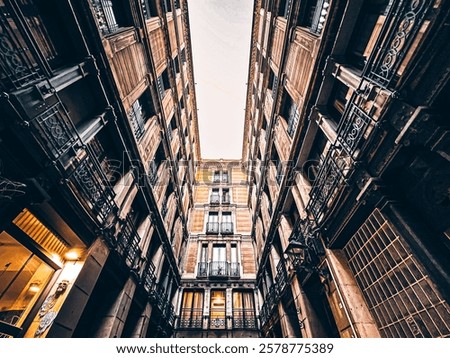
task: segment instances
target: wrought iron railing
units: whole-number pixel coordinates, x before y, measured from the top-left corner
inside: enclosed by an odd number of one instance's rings
[[[233,223],[231,222],[222,222],[221,225],[221,234],[233,234]]]
[[[78,139],[75,129],[69,117],[61,103],[57,101],[57,103],[46,110],[46,111],[32,119],[29,123],[31,131],[33,135],[43,148],[45,148],[47,154],[53,159],[57,159],[76,143]]]
[[[256,329],[257,327],[256,317],[255,314],[254,309],[235,309],[237,308],[233,309],[233,317],[232,315],[233,328],[238,329]]]
[[[240,277],[240,263],[236,262],[231,262],[229,265],[230,270],[229,275],[230,273],[230,277],[234,277],[236,278]]]
[[[268,323],[269,320],[271,319],[279,301],[279,296],[276,285],[272,284],[265,298],[265,300],[261,308],[260,313],[261,325],[263,326]]]
[[[110,0],[91,0],[92,5],[94,12],[98,25],[98,27],[102,35],[106,35],[111,34],[115,32],[119,29],[119,25],[117,23],[113,9],[113,2]]]
[[[153,160],[150,162],[149,169],[149,173],[148,175],[150,183],[153,186],[155,186],[158,180],[158,166],[155,160]]]
[[[318,223],[327,210],[337,195],[340,188],[345,184],[344,175],[344,171],[346,167],[345,161],[335,149],[331,148],[328,152],[326,157],[322,164],[320,165],[318,174],[313,184],[310,194],[310,199],[307,205],[307,209],[313,216]]]
[[[35,29],[29,27],[34,24],[27,22],[19,18],[13,9],[6,3],[3,0],[0,5],[0,88],[7,91],[19,89],[37,80],[44,78],[46,73],[42,64],[39,59],[39,55],[37,51],[38,45],[34,42],[40,38],[44,41],[48,42],[49,40],[39,15],[37,14],[35,20]],[[32,35],[39,35],[43,35],[34,39]]]
[[[207,277],[208,275],[208,263],[206,262],[199,262],[198,265],[197,273],[197,277]]]
[[[110,214],[117,209],[114,199],[115,194],[109,186],[107,179],[99,164],[95,158],[88,154],[86,154],[78,163],[74,171],[70,174],[68,179],[70,184],[75,188],[74,193],[80,200],[85,208],[89,210],[96,219],[105,224]]]
[[[293,104],[290,110],[288,121],[288,123],[287,132],[290,137],[293,137],[297,128],[298,123],[300,114],[300,112],[295,104]]]
[[[220,196],[218,194],[214,194],[210,196],[210,204],[219,204],[220,202]]]
[[[212,329],[225,329],[226,327],[226,318],[225,311],[223,310],[217,310],[211,309],[210,313],[209,322],[209,327]]]
[[[219,232],[219,223],[217,222],[208,222],[206,225],[206,233],[209,234],[218,234]]]
[[[178,322],[178,328],[192,328],[201,329],[203,326],[203,309],[201,308],[183,308],[181,311],[181,315]]]
[[[156,279],[155,268],[154,264],[150,261],[148,261],[146,266],[142,274],[141,280],[145,290],[146,290],[149,295],[153,293],[155,291],[156,287]]]
[[[386,17],[375,47],[378,51],[373,51],[363,72],[363,76],[369,79],[384,88],[392,89],[396,84],[398,69],[402,64],[423,24],[427,14],[433,7],[434,0],[426,0],[404,1],[393,2]]]
[[[131,269],[135,268],[137,263],[140,258],[141,254],[141,250],[139,246],[140,240],[141,240],[133,222],[129,216],[127,216],[123,223],[118,237],[117,246],[117,250],[125,260],[127,264]]]
[[[353,102],[353,96],[351,101],[348,105],[339,123],[337,131],[337,143],[339,143],[348,155],[355,159],[359,155],[359,150],[363,145],[362,143],[367,136],[366,134],[370,128],[372,119],[361,109]]]
[[[282,293],[283,294],[289,283],[289,277],[286,269],[286,265],[284,260],[280,260],[277,265],[276,270],[277,268],[277,274],[275,278],[275,284],[277,285],[277,289],[281,297]]]
[[[209,263],[209,276],[218,277],[228,277],[229,275],[229,263],[225,261],[213,261]]]
[[[129,119],[135,136],[137,140],[141,139],[144,133],[145,133],[144,124],[145,119],[142,106],[139,100],[136,100],[132,105],[128,114]]]

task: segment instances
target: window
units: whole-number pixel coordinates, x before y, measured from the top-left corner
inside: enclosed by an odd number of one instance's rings
[[[222,203],[225,204],[229,204],[231,202],[230,197],[230,193],[228,188],[224,188],[223,190],[222,188]]]
[[[208,256],[208,244],[202,244],[200,254],[200,259],[198,264],[197,277],[207,277]]]
[[[209,271],[210,276],[223,277],[228,277],[228,264],[226,260],[226,248],[225,244],[220,244],[218,245],[213,245],[212,260],[210,264],[210,273]]]
[[[156,5],[155,0],[141,0],[142,8],[145,19],[147,19],[147,20],[153,17],[158,16],[158,14]]]
[[[218,212],[209,212],[208,217],[208,219],[206,229],[206,233],[215,234],[217,234],[219,231]]]
[[[36,217],[29,211],[25,209],[15,218],[9,228],[0,232],[0,321],[9,326],[21,327],[39,297],[45,288],[59,264],[54,262],[47,256],[58,257],[60,262],[69,249],[65,242],[54,234]],[[8,336],[0,331],[0,337]]]
[[[286,18],[288,17],[291,6],[292,0],[280,0],[278,11],[278,16],[284,17]]]
[[[213,174],[213,181],[214,183],[218,183],[222,182],[224,183],[228,183],[229,179],[228,172],[227,170],[215,170]]]
[[[254,307],[254,300],[252,291],[233,291],[233,328],[250,328],[257,329],[256,323]]]
[[[231,244],[230,257],[231,260],[230,265],[230,276],[235,277],[240,277],[240,266],[239,261],[237,244]]]
[[[282,118],[287,121],[287,131],[290,137],[293,137],[298,126],[299,114],[300,114],[297,106],[290,96],[287,92],[285,92],[283,105],[281,114]]]
[[[391,0],[372,0],[364,2],[352,34],[347,51],[347,57],[350,63],[359,69],[363,69],[367,61],[368,57],[372,51],[379,34],[384,23],[391,4]]]
[[[183,294],[182,306],[179,324],[179,328],[202,328],[203,318],[203,291],[184,291]]]
[[[147,120],[156,114],[153,106],[153,102],[151,98],[150,93],[147,91],[141,95],[141,97],[134,102],[131,107],[128,115],[132,129],[137,140],[141,139],[145,131],[144,127]]]
[[[226,322],[225,318],[226,310],[226,298],[224,290],[211,290],[210,319],[210,328],[215,329],[222,329],[226,328]]]
[[[168,76],[168,72],[167,69],[163,71],[163,72],[157,79],[157,85],[158,93],[160,97],[160,99],[163,99],[165,96],[166,91],[170,89],[170,84]]]
[[[306,0],[304,7],[301,7],[300,11],[300,15],[298,25],[304,27],[308,28],[311,32],[319,35],[323,29],[329,9],[329,0]]]
[[[172,9],[171,0],[163,0],[163,8],[165,13],[168,13],[172,11]]]
[[[213,204],[219,204],[220,202],[220,200],[219,189],[212,189],[212,191],[210,199],[210,203]]]
[[[223,212],[222,216],[221,225],[221,233],[224,234],[232,234],[233,232],[233,228],[232,217],[231,212]]]

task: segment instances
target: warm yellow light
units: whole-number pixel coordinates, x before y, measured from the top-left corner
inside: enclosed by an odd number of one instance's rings
[[[37,293],[40,289],[39,287],[39,283],[35,282],[31,283],[29,287],[29,291],[33,293]]]
[[[70,251],[69,251],[65,254],[65,258],[68,260],[75,261],[73,260],[77,260],[79,259],[79,255],[77,251],[73,250]]]

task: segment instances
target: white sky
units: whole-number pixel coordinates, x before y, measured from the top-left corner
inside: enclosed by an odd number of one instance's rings
[[[248,72],[253,4],[253,0],[188,0],[193,59],[194,74],[196,85],[201,154],[202,158],[211,159],[240,159],[242,154],[243,131],[244,127],[246,87]]]

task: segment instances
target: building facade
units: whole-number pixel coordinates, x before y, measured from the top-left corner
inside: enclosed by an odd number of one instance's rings
[[[449,337],[449,215],[448,205],[449,171],[449,125],[443,105],[449,94],[449,31],[443,25],[449,18],[449,4],[441,1],[404,1],[264,0],[255,2],[251,58],[249,69],[243,160],[251,163],[249,201],[252,213],[252,235],[256,242],[258,262],[257,285],[263,300],[260,313],[261,336],[268,337]]]
[[[187,243],[189,209],[193,203],[194,164],[199,156],[198,134],[187,6],[185,1],[123,0],[101,1],[1,0],[0,5],[0,70],[1,84],[0,113],[0,336],[21,337],[172,337],[175,320],[174,302],[181,282],[180,259]]]
[[[259,301],[255,284],[256,278],[255,248],[251,235],[251,218],[247,200],[248,196],[247,170],[240,161],[226,161],[222,160],[212,161],[203,160],[197,166],[196,179],[194,186],[194,205],[191,210],[189,220],[189,236],[181,279],[181,289],[178,304],[178,321],[176,337],[219,337],[258,337],[259,328],[257,318]]]
[[[450,337],[449,217],[450,135],[444,102],[450,97],[449,2],[437,0],[255,0],[242,156],[239,160],[201,159],[187,0],[0,0],[0,337]]]

